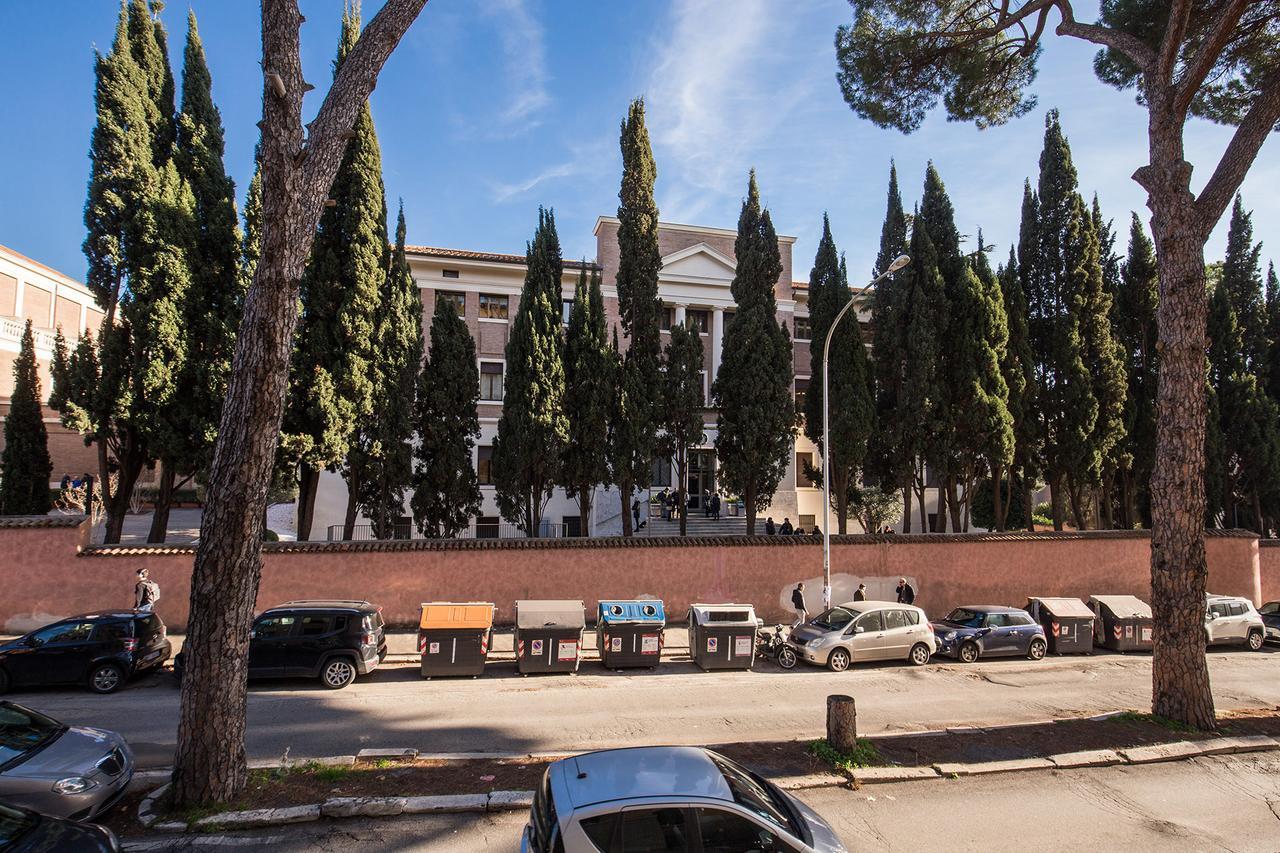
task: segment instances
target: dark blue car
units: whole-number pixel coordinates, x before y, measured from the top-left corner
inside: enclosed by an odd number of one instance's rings
[[[955,608],[944,620],[932,622],[938,645],[937,654],[952,657],[966,663],[971,663],[988,656],[1024,656],[1036,661],[1043,658],[1048,647],[1043,628],[1026,611],[1010,607],[981,605]]]

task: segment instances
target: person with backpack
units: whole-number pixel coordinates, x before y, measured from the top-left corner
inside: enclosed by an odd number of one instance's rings
[[[134,609],[149,612],[153,610],[155,604],[160,600],[160,589],[158,584],[148,579],[148,572],[146,568],[141,568],[136,571],[137,581],[135,588],[135,602]]]

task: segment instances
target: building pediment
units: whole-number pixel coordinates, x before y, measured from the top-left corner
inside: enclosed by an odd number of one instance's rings
[[[663,257],[660,279],[671,281],[681,281],[695,283],[705,282],[710,283],[731,281],[735,271],[735,265],[733,260],[704,243],[698,243]]]

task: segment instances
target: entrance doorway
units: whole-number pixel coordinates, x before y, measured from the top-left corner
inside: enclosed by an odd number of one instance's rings
[[[709,495],[715,492],[715,450],[690,449],[689,452],[687,486],[688,504],[691,509],[701,510],[705,508],[704,494]]]

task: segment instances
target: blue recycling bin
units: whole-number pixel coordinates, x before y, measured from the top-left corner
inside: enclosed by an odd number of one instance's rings
[[[602,664],[610,669],[633,668],[655,668],[660,662],[665,624],[665,612],[662,600],[615,600],[599,602],[597,614],[597,643]]]

